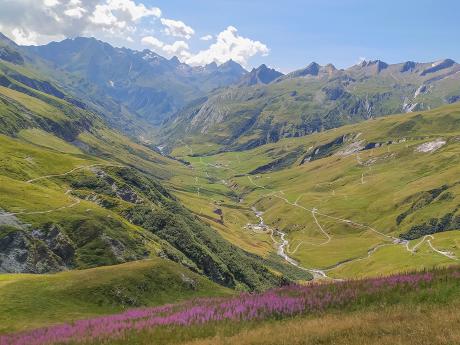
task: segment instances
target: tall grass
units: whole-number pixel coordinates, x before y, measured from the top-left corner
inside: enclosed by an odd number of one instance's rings
[[[257,294],[242,294],[236,297],[200,298],[181,303],[152,308],[136,309],[105,317],[101,317],[0,337],[0,345],[37,345],[61,343],[105,342],[120,339],[128,335],[131,339],[133,334],[140,333],[162,326],[177,327],[212,324],[228,321],[235,322],[245,322],[272,319],[280,319],[300,315],[320,313],[333,309],[351,309],[376,304],[401,303],[405,301],[416,303],[423,301],[441,302],[459,290],[460,267],[441,270],[394,275],[386,277],[338,282],[327,284],[293,285],[271,290]]]

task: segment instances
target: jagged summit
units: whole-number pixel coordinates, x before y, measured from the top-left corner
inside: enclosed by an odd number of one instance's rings
[[[316,62],[312,62],[306,67],[302,69],[297,70],[288,74],[280,79],[290,79],[302,77],[320,77],[325,76],[329,77],[338,70],[336,68],[333,64],[329,64],[322,66]]]
[[[170,61],[170,63],[176,66],[180,65],[181,64],[182,64],[180,60],[179,60],[177,56],[173,56],[169,61]]]
[[[231,59],[217,67],[217,71],[226,73],[230,73],[234,75],[239,75],[239,77],[241,77],[248,72],[238,63]]]
[[[204,66],[205,70],[209,71],[213,71],[217,70],[218,66],[216,62],[215,63],[214,61]]]
[[[364,60],[356,66],[351,67],[356,67],[359,69],[366,70],[372,73],[378,74],[379,73],[384,70],[388,68],[390,66],[387,63],[377,59],[378,60],[370,60],[368,61]]]
[[[450,59],[444,59],[432,63],[431,66],[423,70],[420,74],[422,76],[432,73],[434,73],[438,71],[452,67],[457,64],[454,60]]]
[[[407,61],[403,63],[399,71],[402,73],[408,72],[412,72],[416,67],[417,64],[413,61]]]
[[[283,73],[267,67],[264,63],[257,68],[254,68],[247,74],[243,77],[239,85],[244,86],[250,86],[260,84],[268,84],[280,77],[283,76]]]

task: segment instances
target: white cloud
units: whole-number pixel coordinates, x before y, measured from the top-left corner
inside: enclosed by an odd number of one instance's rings
[[[147,36],[142,38],[141,43],[144,45],[148,45],[153,47],[154,48],[160,49],[164,47],[165,44],[163,42],[156,38],[152,36]]]
[[[188,52],[185,54],[188,56],[189,45],[184,41],[177,41],[172,44],[163,46],[162,50],[169,56],[180,55],[184,52]]]
[[[84,8],[80,7],[74,7],[66,10],[64,12],[65,15],[70,17],[79,19],[82,18],[87,11]]]
[[[189,39],[195,34],[195,32],[192,28],[181,21],[169,19],[161,18],[161,22],[165,27],[164,32],[168,35],[175,37],[177,37]]]
[[[206,35],[204,36],[203,36],[199,39],[205,41],[209,41],[213,39],[213,35]]]
[[[105,26],[109,27],[112,26],[116,26],[122,28],[126,26],[126,22],[118,19],[112,12],[111,8],[107,5],[97,5],[91,17],[89,18],[91,22],[97,25]]]
[[[146,0],[0,0],[0,21],[3,27],[2,32],[13,39],[17,37],[20,42],[33,41],[38,44],[45,44],[53,40],[69,37],[84,36],[92,36],[119,46],[128,44],[132,47],[136,46],[144,35],[138,34],[134,37],[133,32],[156,24],[151,20],[161,17],[161,9],[146,4]],[[126,39],[131,36],[137,43],[131,43]],[[157,26],[163,26],[160,22]]]
[[[48,7],[53,7],[58,5],[61,3],[57,0],[43,0],[43,4]]]
[[[208,48],[197,52],[193,50],[193,46],[188,41],[195,33],[194,29],[179,20],[161,18],[161,12],[159,8],[148,5],[146,0],[0,0],[0,14],[1,32],[5,34],[20,44],[29,45],[45,44],[55,40],[61,40],[67,37],[86,36],[91,36],[110,43],[115,46],[126,46],[138,50],[142,45],[147,46],[161,54],[170,57],[175,54],[184,62],[195,65],[203,65],[213,62],[221,64],[231,59],[242,64],[246,67],[249,59],[256,54],[266,55],[269,51],[266,45],[258,41],[240,36],[236,28],[230,26],[216,36],[208,35],[199,38],[204,42],[210,42]]]
[[[106,0],[105,3],[96,5],[94,11],[89,19],[92,23],[114,29],[121,29],[128,28],[130,24],[139,20],[145,17],[161,17],[161,10],[155,7],[147,8],[143,3],[137,4],[131,0]]]
[[[37,34],[34,32],[27,32],[20,28],[14,28],[12,31],[13,38],[16,43],[20,45],[36,45],[37,43]]]
[[[183,59],[189,58],[191,55],[189,51],[189,46],[187,42],[183,41],[176,41],[171,44],[166,44],[160,40],[155,37],[151,36],[147,36],[142,38],[141,42],[143,45],[150,46],[154,51],[167,57],[177,56]]]
[[[268,55],[269,51],[268,47],[259,41],[255,41],[238,35],[236,27],[230,26],[226,29],[218,34],[216,42],[212,44],[209,48],[187,58],[186,63],[193,65],[205,65],[214,62],[221,64],[231,59],[247,67],[248,59],[251,57],[260,54],[264,56]]]

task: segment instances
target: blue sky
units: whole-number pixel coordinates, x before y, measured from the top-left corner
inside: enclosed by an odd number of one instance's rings
[[[350,66],[362,59],[379,59],[391,63],[409,60],[430,61],[448,57],[460,61],[459,26],[460,0],[430,0],[373,1],[357,0],[285,0],[281,1],[241,0],[0,0],[0,30],[20,44],[40,44],[75,36],[93,36],[118,46],[124,46],[136,49],[149,49],[169,58],[176,55],[183,61],[191,64],[200,65],[214,61],[221,64],[230,57],[250,68],[263,63],[286,72],[303,67],[313,61],[323,64],[332,63],[341,68]]]
[[[235,26],[242,35],[259,40],[269,46],[270,52],[267,57],[256,57],[250,60],[255,65],[264,62],[287,71],[304,66],[313,61],[325,64],[331,62],[340,67],[346,67],[354,64],[362,57],[369,59],[381,59],[390,63],[408,60],[428,61],[446,57],[460,60],[460,1],[456,0],[408,0],[391,1],[339,0],[285,0],[281,1],[243,0],[195,0],[191,1],[157,0],[148,0],[161,8],[165,14],[179,18],[193,27],[200,33],[217,33],[229,24]]]

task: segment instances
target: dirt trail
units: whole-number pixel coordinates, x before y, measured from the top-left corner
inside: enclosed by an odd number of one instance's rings
[[[72,208],[78,205],[82,201],[78,198],[70,195],[69,194],[73,191],[70,189],[63,193],[73,199],[73,203],[69,205],[63,206],[55,209],[51,209],[40,211],[29,211],[31,212],[24,211],[18,212],[4,213],[0,214],[0,217],[7,217],[19,215],[24,215],[45,214],[60,211],[65,209]],[[107,164],[100,163],[98,164],[94,164],[86,166],[80,166],[72,169],[64,173],[60,174],[52,174],[43,176],[26,181],[26,183],[32,183],[41,180],[56,177],[60,177],[68,175],[76,171],[87,169],[94,167],[100,166],[111,167],[126,167],[121,165]]]
[[[76,171],[87,169],[94,167],[100,166],[111,167],[124,167],[126,166],[118,165],[108,164],[98,163],[100,164],[96,164],[85,166],[79,166],[61,174],[55,174],[47,175],[36,178],[26,181],[28,183],[32,183],[41,180],[56,177],[60,177],[68,175]]]
[[[42,211],[37,211],[25,212],[27,211],[18,212],[6,213],[0,214],[0,217],[4,217],[20,215],[28,215],[41,214],[45,214],[54,212],[74,207],[80,203],[81,201],[79,198],[71,196],[68,197],[72,198],[74,202],[72,204],[54,209],[50,209]],[[71,190],[67,190],[69,191],[66,191],[65,195],[70,195],[68,194],[72,191]]]

